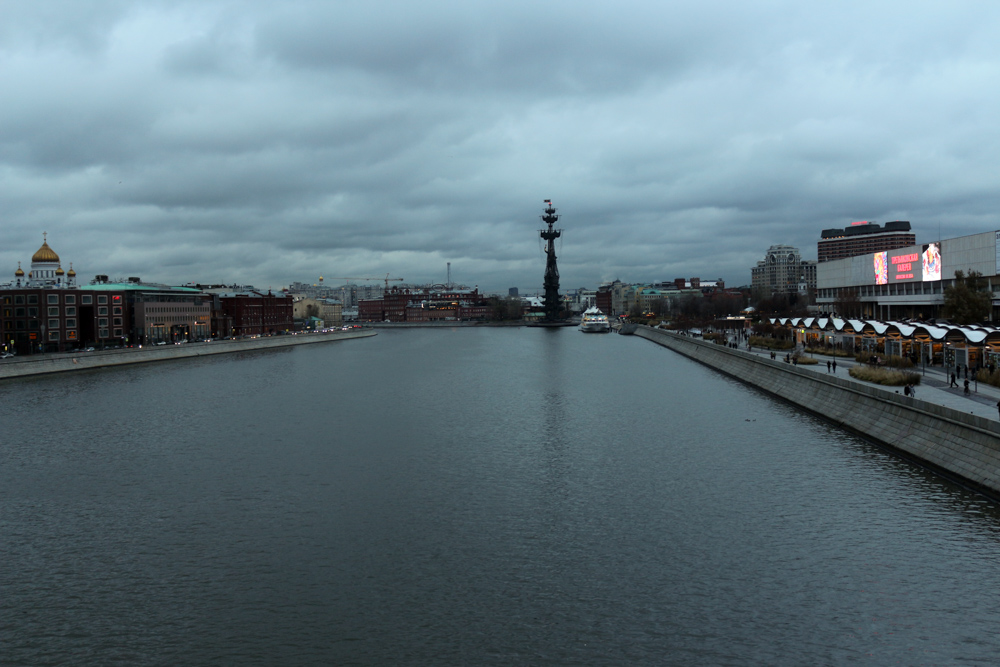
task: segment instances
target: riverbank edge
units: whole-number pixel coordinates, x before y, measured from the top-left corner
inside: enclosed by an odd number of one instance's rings
[[[904,456],[996,500],[1000,500],[1000,423],[943,406],[898,394],[894,391],[801,369],[781,361],[766,359],[749,353],[671,332],[642,326],[636,331],[637,335],[749,384]]]
[[[203,356],[263,350],[309,344],[332,342],[374,336],[378,333],[368,329],[359,331],[340,331],[325,333],[313,333],[264,337],[244,340],[220,341],[204,344],[153,346],[136,349],[118,350],[80,354],[40,355],[2,361],[0,365],[0,380],[20,378],[93,369],[166,361]]]

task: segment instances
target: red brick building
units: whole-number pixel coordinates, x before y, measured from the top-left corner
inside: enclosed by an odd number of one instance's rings
[[[272,335],[293,330],[293,299],[291,295],[283,293],[278,294],[247,291],[215,294],[212,322],[214,326],[229,327],[231,331],[213,329],[213,336],[218,337],[260,335]]]
[[[433,291],[429,289],[417,290],[394,288],[384,294],[381,299],[359,300],[359,317],[360,321],[419,322],[439,320],[488,320],[492,314],[492,308],[487,299],[476,290],[451,290]]]

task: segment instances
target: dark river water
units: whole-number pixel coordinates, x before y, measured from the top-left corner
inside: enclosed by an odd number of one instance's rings
[[[997,506],[773,399],[640,338],[535,329],[382,330],[375,338],[0,384],[0,662],[4,665],[638,665],[988,665],[1000,660],[1000,516]]]

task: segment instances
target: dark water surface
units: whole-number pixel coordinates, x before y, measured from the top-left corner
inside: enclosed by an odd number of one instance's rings
[[[0,384],[0,663],[7,665],[675,664],[680,665],[996,664],[1000,651],[1000,515],[996,506],[760,393],[639,338],[531,329],[387,330],[370,339]]]

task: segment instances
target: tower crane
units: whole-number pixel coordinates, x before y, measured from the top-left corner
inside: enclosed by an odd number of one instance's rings
[[[354,280],[380,280],[385,282],[385,290],[388,291],[388,281],[403,281],[403,278],[389,277],[389,272],[383,277],[378,277],[374,278],[370,277],[333,277],[332,279],[349,281]]]

